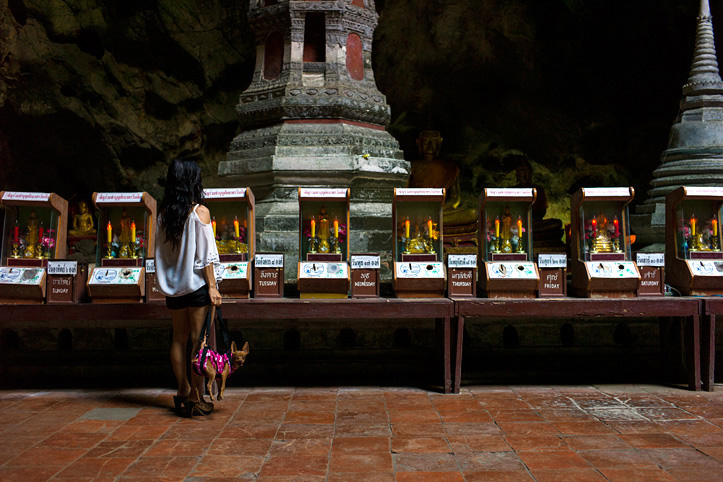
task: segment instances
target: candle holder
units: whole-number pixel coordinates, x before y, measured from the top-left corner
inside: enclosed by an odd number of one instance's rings
[[[241,247],[241,243],[239,238],[237,237],[234,242],[234,249],[237,254],[242,252]]]
[[[112,251],[112,244],[108,242],[107,247],[106,259],[111,259],[113,258]]]
[[[317,251],[318,241],[316,237],[310,237],[309,240],[309,253],[315,254]]]
[[[501,241],[500,237],[496,237],[495,240],[495,244],[494,253],[500,253],[501,251]]]
[[[12,258],[20,258],[19,249],[19,243],[15,242],[13,242],[12,245]]]
[[[129,244],[130,256],[128,257],[133,258],[138,258],[137,253],[137,247],[138,247],[137,243],[131,243]]]
[[[622,252],[620,248],[620,240],[619,236],[613,239],[613,249],[615,253],[620,253]]]
[[[719,242],[717,234],[713,236],[711,236],[711,249],[714,251],[718,251],[720,250],[719,246]]]

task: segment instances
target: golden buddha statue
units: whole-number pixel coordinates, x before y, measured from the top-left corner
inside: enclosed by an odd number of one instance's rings
[[[121,229],[119,237],[119,243],[120,245],[118,257],[122,258],[126,258],[132,255],[130,246],[131,240],[131,226],[132,220],[128,214],[126,209],[124,209],[121,215],[120,221]]]
[[[510,253],[513,251],[512,244],[512,219],[509,206],[504,207],[504,212],[500,220],[500,242],[499,251],[503,253]]]
[[[329,253],[331,248],[329,241],[329,223],[328,216],[326,212],[326,207],[322,206],[320,210],[319,219],[319,242],[316,250],[320,253]]]
[[[36,216],[36,212],[32,209],[27,221],[27,229],[25,239],[25,248],[24,257],[35,257],[39,249],[38,245],[39,239],[38,224],[38,220]]]
[[[81,236],[92,235],[97,232],[94,226],[93,216],[88,211],[88,204],[84,201],[80,201],[78,204],[78,213],[73,216],[73,229],[69,230],[69,234],[72,236]]]
[[[610,253],[614,251],[614,247],[608,231],[608,217],[603,213],[601,213],[594,217],[592,222],[593,228],[592,252],[599,253]]]

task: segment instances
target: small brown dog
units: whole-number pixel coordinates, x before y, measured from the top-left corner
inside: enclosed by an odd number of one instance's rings
[[[216,400],[222,400],[225,388],[227,377],[243,365],[250,351],[248,342],[244,343],[242,349],[238,350],[235,342],[231,342],[231,356],[225,353],[221,355],[214,351],[209,349],[206,354],[205,364],[202,368],[200,358],[202,356],[205,346],[205,340],[200,347],[198,353],[193,361],[193,369],[196,374],[203,376],[207,379],[207,389],[209,394],[212,394],[212,384],[220,374],[221,382],[221,386]],[[196,393],[197,399],[202,401],[201,394]]]

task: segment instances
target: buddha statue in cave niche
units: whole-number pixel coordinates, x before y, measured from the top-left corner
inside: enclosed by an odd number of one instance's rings
[[[93,216],[89,213],[88,203],[84,201],[80,201],[78,204],[78,212],[73,217],[73,228],[69,230],[69,236],[92,236],[97,232],[94,223]]]
[[[548,203],[544,187],[537,184],[533,183],[533,169],[531,164],[523,154],[519,153],[512,159],[515,166],[515,172],[517,179],[517,185],[514,187],[523,188],[536,188],[537,196],[536,202],[532,206],[532,223],[533,243],[536,248],[544,249],[547,248],[558,248],[564,245],[561,240],[564,232],[561,220],[553,218],[544,219],[548,207]]]
[[[439,131],[431,130],[423,130],[417,138],[417,145],[420,159],[412,161],[412,171],[409,183],[410,187],[417,188],[446,188],[446,198],[443,206],[444,242],[446,247],[463,247],[476,248],[477,244],[478,214],[477,209],[465,207],[461,202],[461,192],[459,178],[460,170],[454,162],[439,158],[439,154],[443,140]]]

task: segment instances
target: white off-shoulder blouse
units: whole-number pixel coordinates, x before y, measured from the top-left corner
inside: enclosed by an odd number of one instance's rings
[[[183,232],[177,249],[173,249],[170,241],[166,239],[165,231],[161,226],[161,220],[159,216],[156,228],[156,236],[155,261],[157,288],[163,295],[171,297],[181,296],[194,292],[206,284],[203,269],[209,265],[213,264],[217,283],[219,283],[223,271],[213,233],[212,225],[203,223],[196,213],[197,204],[186,219]]]

